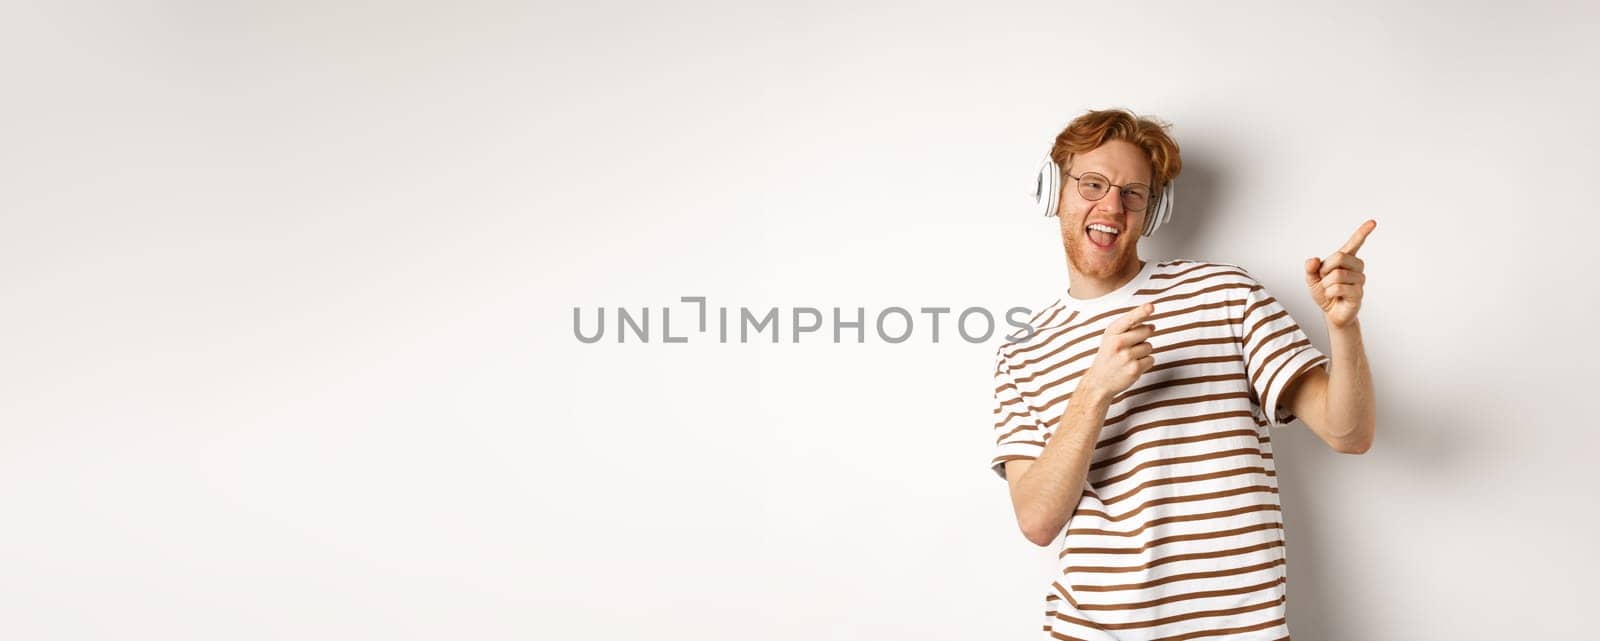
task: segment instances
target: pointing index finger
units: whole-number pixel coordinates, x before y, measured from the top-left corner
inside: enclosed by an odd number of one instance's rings
[[[1132,327],[1147,318],[1153,311],[1153,304],[1146,302],[1127,312],[1113,322],[1112,327],[1115,333],[1121,333],[1127,331]]]
[[[1347,254],[1354,255],[1360,248],[1369,234],[1376,228],[1376,221],[1369,219],[1361,225],[1340,250],[1342,252]]]

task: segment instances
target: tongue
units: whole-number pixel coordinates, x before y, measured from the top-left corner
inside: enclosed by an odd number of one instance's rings
[[[1090,239],[1096,244],[1102,246],[1109,246],[1115,241],[1115,235],[1092,229],[1088,231]]]

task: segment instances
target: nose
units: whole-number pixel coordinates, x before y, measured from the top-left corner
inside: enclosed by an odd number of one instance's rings
[[[1097,204],[1102,211],[1119,214],[1123,213],[1122,191],[1120,187],[1112,187],[1106,195],[1099,199]]]

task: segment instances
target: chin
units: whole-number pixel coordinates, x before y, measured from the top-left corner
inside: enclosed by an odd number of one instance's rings
[[[1096,250],[1082,248],[1074,242],[1067,242],[1066,250],[1068,258],[1073,268],[1082,275],[1092,278],[1110,278],[1125,272],[1128,265],[1137,261],[1131,248],[1119,247],[1114,256],[1104,257],[1095,257],[1090,254]]]

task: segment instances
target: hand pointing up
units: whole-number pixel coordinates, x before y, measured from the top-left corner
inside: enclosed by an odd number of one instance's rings
[[[1305,275],[1308,288],[1314,301],[1323,311],[1327,325],[1331,328],[1344,328],[1355,322],[1360,305],[1365,281],[1364,262],[1355,255],[1376,225],[1376,220],[1366,220],[1342,247],[1323,259],[1309,258],[1305,263]]]

